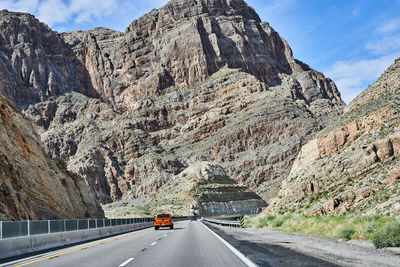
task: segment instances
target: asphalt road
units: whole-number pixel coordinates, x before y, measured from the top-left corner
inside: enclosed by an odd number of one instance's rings
[[[128,266],[228,266],[232,267],[239,266],[248,266],[237,256],[220,240],[202,224],[198,221],[184,221],[175,223],[175,230],[165,229],[155,230],[151,228],[85,244],[39,255],[1,266],[55,266],[59,267],[64,266]]]
[[[260,238],[255,238],[247,233],[243,233],[241,229],[218,226],[212,224],[206,223],[207,226],[217,234],[236,248],[255,264],[259,266],[268,267],[286,267],[290,266],[303,267],[339,267],[340,265],[302,253],[298,251],[276,244],[272,244],[268,242],[269,238],[268,235],[263,236]],[[336,263],[338,258],[333,257],[328,257]]]
[[[175,230],[165,229],[155,230],[151,228],[67,248],[46,253],[15,261],[10,263],[0,264],[0,267],[7,266],[50,266],[54,267],[71,266],[85,267],[90,266],[119,266],[123,267],[136,266],[204,266],[210,267],[215,266],[221,267],[226,266],[232,267],[241,266],[297,266],[317,266],[332,267],[337,265],[301,253],[281,246],[260,243],[238,237],[228,233],[231,228],[218,227],[208,224],[209,229],[199,221],[184,221],[175,223]]]

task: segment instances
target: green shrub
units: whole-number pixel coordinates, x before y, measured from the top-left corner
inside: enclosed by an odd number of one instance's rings
[[[268,226],[268,222],[267,217],[262,217],[264,218],[260,218],[258,223],[256,227],[259,228],[265,227]]]
[[[257,225],[258,228],[266,227],[270,224],[268,223],[271,222],[275,220],[276,218],[277,217],[272,215],[268,215],[264,217],[259,219],[259,221]]]
[[[273,223],[273,227],[281,227],[284,223],[284,219],[279,219]]]
[[[373,243],[376,248],[391,247],[399,247],[400,245],[400,221],[398,220],[396,221],[389,222],[383,225],[375,234],[373,238]]]
[[[377,226],[374,222],[373,224],[369,225],[365,232],[366,234],[370,234],[374,232]]]
[[[347,240],[345,241],[350,240],[351,240],[352,236],[357,232],[353,229],[349,228],[344,228],[346,229],[341,230],[339,234],[339,238],[342,239]]]

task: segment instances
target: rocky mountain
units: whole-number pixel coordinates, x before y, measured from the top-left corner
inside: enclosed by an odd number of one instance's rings
[[[266,207],[266,203],[255,193],[244,186],[239,185],[227,175],[225,170],[218,164],[206,162],[199,162],[189,167],[161,187],[160,192],[166,192],[158,195],[148,206],[155,206],[154,210],[159,212],[165,210],[181,214],[192,214],[211,215],[226,214],[227,211],[236,212],[247,214],[254,212],[260,207]]]
[[[63,40],[59,35],[52,31],[45,25],[41,23],[31,15],[23,13],[13,13],[3,9],[0,13],[0,78],[0,93],[5,96],[18,106],[23,109],[27,108],[30,104],[34,104],[62,94],[71,90],[80,92],[86,95],[93,96],[97,95],[96,91],[90,85],[86,69],[74,55],[72,50]]]
[[[397,59],[378,80],[349,104],[342,116],[336,119],[314,139],[305,145],[298,156],[288,177],[282,184],[278,197],[272,201],[268,210],[291,209],[303,211],[313,214],[342,214],[346,213],[365,214],[378,214],[386,216],[400,216],[399,196],[400,164],[400,59]]]
[[[12,103],[0,96],[0,220],[33,220],[42,219],[104,217],[103,211],[95,196],[86,183],[82,178],[68,171],[64,162],[48,158],[41,145],[40,137],[35,131],[31,122],[20,113]]]
[[[223,0],[173,0],[161,9],[154,10],[131,23],[124,34],[103,28],[99,28],[86,32],[72,32],[63,34],[64,39],[73,49],[90,74],[93,86],[106,101],[119,111],[131,111],[137,109],[139,102],[144,99],[157,97],[164,94],[172,87],[180,88],[195,85],[204,81],[212,74],[224,67],[239,69],[254,76],[268,85],[280,84],[284,75],[299,73],[299,77],[294,77],[291,85],[294,97],[310,102],[317,99],[326,99],[339,106],[343,105],[335,85],[321,74],[312,70],[306,65],[294,59],[288,43],[266,23],[262,23],[256,12],[242,0],[227,1]]]
[[[13,64],[9,72],[8,67],[0,68],[0,83],[7,84],[13,79],[22,82],[8,90],[2,89],[2,93],[24,110],[24,114],[36,123],[48,155],[68,161],[68,170],[83,176],[103,204],[123,199],[141,198],[155,195],[163,186],[187,168],[200,161],[218,162],[230,177],[254,190],[267,199],[275,195],[280,182],[287,176],[303,144],[324,127],[327,122],[341,113],[344,104],[334,83],[323,75],[294,58],[287,42],[267,23],[262,22],[254,10],[242,0],[173,0],[160,9],[155,10],[132,22],[124,33],[103,28],[57,34],[29,15],[2,11],[0,21],[15,21],[8,32],[0,28],[1,36],[0,49],[5,63],[13,61],[14,47],[23,47],[20,61],[32,62],[40,61],[46,68],[36,87],[24,77],[34,75],[35,69],[29,68],[25,76],[23,64]],[[25,100],[14,97],[16,91],[40,94],[40,98]],[[55,79],[62,87],[53,94],[48,90],[50,81]],[[43,55],[38,57],[26,47],[37,47]],[[49,37],[53,40],[50,50],[46,44]],[[41,47],[35,40],[41,38]]]
[[[169,212],[176,215],[190,215],[194,214],[203,216],[218,215],[226,215],[230,213],[250,214],[256,212],[257,208],[266,207],[267,205],[264,200],[246,186],[240,185],[226,174],[226,172],[219,164],[200,161],[188,167],[178,175],[166,182],[158,191],[159,193],[153,199],[142,199],[142,203],[134,203],[138,201],[125,201],[117,202],[112,204],[104,205],[106,215],[110,217],[117,217],[132,216],[132,214],[155,214],[161,212]]]

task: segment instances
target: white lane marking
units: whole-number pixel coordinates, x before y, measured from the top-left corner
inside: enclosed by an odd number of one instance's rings
[[[238,250],[231,245],[221,237],[215,233],[215,232],[210,229],[204,224],[201,221],[201,224],[215,236],[225,245],[237,256],[249,267],[257,267],[257,265],[255,264],[244,255]]]
[[[165,234],[164,237],[167,237],[167,234]]]
[[[127,265],[127,264],[133,260],[134,260],[134,258],[130,258],[124,262],[123,263],[119,265],[119,267],[123,267]]]
[[[157,242],[154,242],[150,244],[150,246],[154,246]]]

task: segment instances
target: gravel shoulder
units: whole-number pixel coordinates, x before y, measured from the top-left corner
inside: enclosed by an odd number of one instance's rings
[[[313,259],[319,259],[327,263],[318,266],[371,266],[400,266],[400,248],[395,248],[375,249],[371,242],[354,240],[350,241],[345,241],[323,238],[307,236],[296,233],[288,235],[282,232],[272,230],[251,228],[243,229],[226,227],[212,224],[206,224],[243,253],[250,259],[261,266],[284,266],[286,265],[278,260],[272,262],[268,258],[268,264],[263,264],[263,258],[268,257],[272,249],[279,250],[285,253],[297,252]],[[294,261],[288,266],[305,266],[300,262]]]

